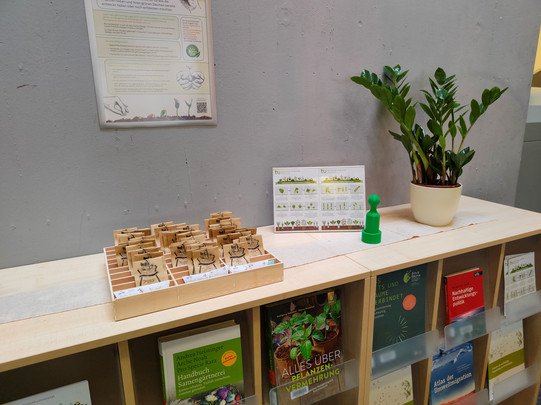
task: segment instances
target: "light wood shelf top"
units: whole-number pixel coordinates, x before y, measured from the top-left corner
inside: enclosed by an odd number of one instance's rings
[[[441,258],[541,233],[541,214],[534,213],[470,198],[463,197],[459,209],[472,211],[489,218],[486,222],[449,231],[368,249],[286,269],[283,282],[264,286],[204,301],[115,322],[113,315],[113,305],[110,301],[90,306],[76,307],[77,296],[72,297],[75,307],[67,310],[8,322],[0,323],[0,372],[117,342],[212,318],[329,287],[358,281],[379,273]],[[84,285],[95,285],[107,280],[103,254],[87,256],[1,270],[3,281],[0,287],[0,300],[47,291],[53,291],[57,288],[67,289]],[[321,234],[273,235],[273,244],[292,245],[322,238]],[[406,216],[407,205],[381,209],[382,219]],[[10,311],[9,307],[1,311]],[[54,300],[54,294],[49,299]]]

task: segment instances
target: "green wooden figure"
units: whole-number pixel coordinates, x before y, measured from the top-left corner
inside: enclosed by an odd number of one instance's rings
[[[379,230],[380,216],[376,209],[378,204],[380,203],[380,197],[374,194],[369,196],[368,201],[370,208],[366,215],[366,223],[365,227],[362,231],[362,242],[370,244],[377,244],[381,242],[381,230]]]

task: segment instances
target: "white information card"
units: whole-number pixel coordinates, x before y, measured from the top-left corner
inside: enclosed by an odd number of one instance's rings
[[[365,184],[365,173],[364,166],[334,166],[330,167],[285,167],[273,168],[274,232],[313,231],[350,231],[363,229],[366,209]]]

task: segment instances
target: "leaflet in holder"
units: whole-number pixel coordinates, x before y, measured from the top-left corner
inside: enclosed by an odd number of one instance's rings
[[[228,273],[228,266],[225,266],[220,268],[202,273],[184,276],[182,278],[185,283],[189,283],[201,281],[206,280],[217,277],[227,275]]]
[[[148,292],[156,291],[162,289],[168,288],[170,285],[170,280],[165,281],[151,284],[144,285],[137,287],[116,291],[114,293],[115,298],[122,298],[131,296]]]

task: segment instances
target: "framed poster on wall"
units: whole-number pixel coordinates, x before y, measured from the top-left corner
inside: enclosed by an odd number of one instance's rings
[[[365,186],[365,173],[364,166],[332,166],[328,167],[281,167],[273,168],[274,232],[312,231],[343,231],[362,230],[364,227],[366,207]]]
[[[216,125],[216,110],[210,0],[84,0],[98,108],[100,127],[107,128],[170,126],[189,125]]]

